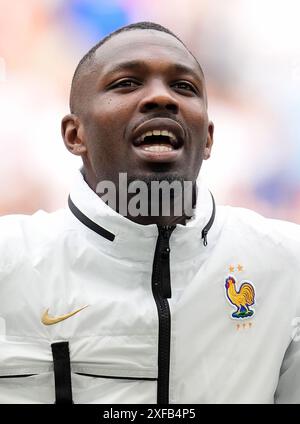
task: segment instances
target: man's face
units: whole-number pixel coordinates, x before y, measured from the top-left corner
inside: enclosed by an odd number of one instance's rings
[[[120,172],[126,172],[129,180],[136,179],[145,180],[158,179],[183,179],[195,182],[203,160],[209,157],[212,144],[213,124],[209,123],[207,113],[205,83],[199,67],[194,58],[178,40],[171,35],[154,30],[130,30],[114,36],[97,50],[92,71],[85,78],[79,117],[80,127],[78,134],[85,149],[82,156],[90,184],[95,187],[98,181],[109,180],[117,183]]]

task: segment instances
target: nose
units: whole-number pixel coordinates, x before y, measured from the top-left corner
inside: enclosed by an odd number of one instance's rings
[[[177,114],[179,110],[179,106],[178,102],[174,97],[170,89],[164,82],[156,80],[149,84],[144,93],[144,96],[140,103],[140,107],[139,108],[141,113],[146,113],[151,111],[160,110],[166,110],[174,114]]]

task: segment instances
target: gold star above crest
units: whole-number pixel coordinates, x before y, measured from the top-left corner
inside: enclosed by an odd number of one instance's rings
[[[235,269],[233,265],[230,265],[229,268],[229,272],[232,273],[233,273]]]
[[[247,329],[247,328],[251,328],[253,324],[252,322],[246,322],[248,323],[243,322],[245,323],[237,323],[236,326],[236,330]]]
[[[237,267],[239,272],[243,271],[243,266],[240,264],[239,263]]]

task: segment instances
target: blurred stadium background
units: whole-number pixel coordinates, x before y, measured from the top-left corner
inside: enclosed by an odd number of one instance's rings
[[[160,0],[20,0],[16,1],[0,0],[0,147],[0,214],[17,213],[31,213],[39,209],[51,211],[66,205],[66,199],[74,174],[81,164],[80,159],[68,153],[63,144],[60,133],[60,120],[68,111],[68,97],[71,79],[76,65],[82,56],[91,46],[108,33],[125,24],[142,20],[152,20],[168,27],[181,37],[196,55],[203,67],[207,78],[210,118],[215,122],[215,142],[211,159],[204,163],[201,173],[220,203],[251,208],[267,216],[285,219],[300,223],[300,124],[299,120],[300,102],[300,2],[296,0]]]

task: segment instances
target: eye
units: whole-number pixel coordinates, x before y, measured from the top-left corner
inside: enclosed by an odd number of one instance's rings
[[[171,86],[181,91],[188,91],[193,93],[197,93],[197,91],[193,84],[186,81],[179,81],[175,83]]]
[[[109,88],[113,89],[114,88],[133,88],[140,85],[141,84],[137,81],[133,79],[126,78],[115,82],[111,84]]]

